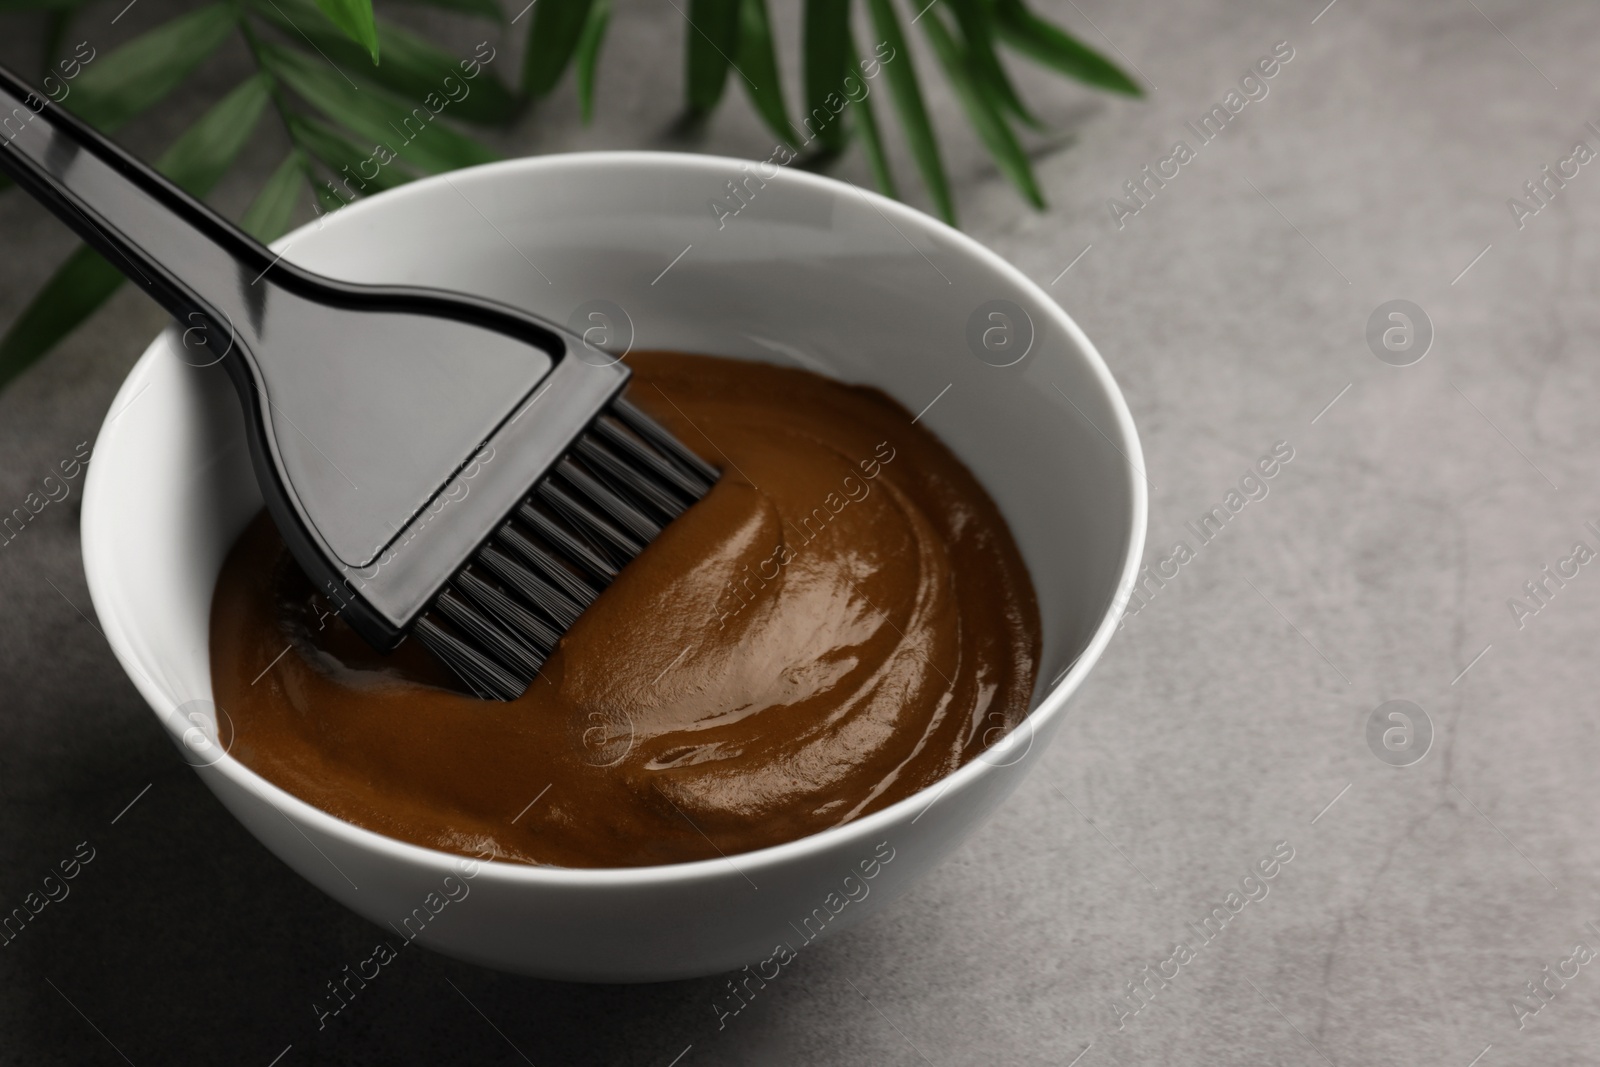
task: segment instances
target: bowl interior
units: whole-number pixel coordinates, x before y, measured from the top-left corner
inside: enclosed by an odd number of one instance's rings
[[[1035,285],[972,241],[921,214],[850,186],[799,172],[762,176],[737,160],[648,153],[605,153],[513,161],[416,183],[347,208],[278,242],[283,255],[313,270],[356,281],[424,284],[486,295],[566,323],[580,310],[602,307],[612,346],[683,350],[802,366],[889,392],[954,449],[994,496],[1020,547],[1039,596],[1044,650],[1034,707],[1088,649],[1104,644],[1118,586],[1130,580],[1145,529],[1140,450],[1120,394],[1086,337]],[[233,393],[219,368],[197,369],[177,358],[170,333],[154,341],[114,402],[95,449],[84,513],[84,551],[93,599],[113,646],[156,711],[179,733],[209,717],[208,622],[212,587],[231,542],[260,505]],[[1013,330],[1011,352],[1026,345],[1026,355],[1010,365],[975,339],[994,324]],[[734,216],[712,210],[713,201],[732,204],[727,182],[740,181],[748,203]],[[996,300],[1013,304],[1004,322],[987,317]]]

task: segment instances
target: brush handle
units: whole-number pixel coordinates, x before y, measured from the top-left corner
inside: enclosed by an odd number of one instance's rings
[[[630,372],[613,361],[592,364],[567,355],[587,348],[579,337],[532,314],[475,296],[407,286],[365,285],[327,278],[286,261],[0,66],[0,168],[178,319],[180,358],[200,368],[216,365],[231,378],[243,406],[252,460],[267,508],[300,565],[374,648],[389,650],[483,541],[517,508],[599,411],[620,393]]]
[[[273,264],[273,254],[264,246],[7,70],[0,66],[0,170],[36,198],[127,277],[151,295],[185,327],[221,329],[221,336],[207,339],[192,329],[182,336],[186,346],[214,345],[217,353],[224,351],[234,331],[245,341],[251,331],[250,294],[253,284]]]

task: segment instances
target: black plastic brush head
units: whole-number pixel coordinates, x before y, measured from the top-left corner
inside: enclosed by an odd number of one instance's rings
[[[566,630],[630,560],[670,522],[709,491],[720,474],[631,403],[618,398],[574,443],[570,451],[453,579],[411,629],[417,638],[481,697],[506,700],[521,696]]]

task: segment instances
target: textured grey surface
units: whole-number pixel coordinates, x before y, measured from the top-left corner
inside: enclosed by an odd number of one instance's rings
[[[70,892],[0,952],[0,1062],[16,1063],[258,1063],[344,1063],[450,1062],[670,1064],[788,1064],[1591,1064],[1600,1040],[1600,968],[1585,966],[1544,1004],[1523,988],[1584,943],[1600,950],[1594,642],[1600,631],[1600,567],[1585,566],[1520,628],[1507,600],[1596,533],[1600,315],[1594,306],[1600,175],[1589,165],[1519,231],[1506,201],[1580,140],[1600,149],[1600,76],[1592,59],[1600,18],[1588,5],[1459,0],[1418,3],[1176,4],[1064,0],[1047,6],[1090,41],[1102,30],[1157,89],[1143,103],[1109,100],[1028,72],[1024,84],[1059,134],[1038,155],[1050,213],[1030,213],[984,160],[945,93],[935,94],[967,229],[1039,281],[1050,289],[1098,343],[1127,393],[1147,450],[1152,502],[1149,561],[1160,561],[1276,441],[1293,445],[1293,462],[1133,618],[1112,645],[1050,752],[991,824],[892,910],[839,941],[817,945],[719,1032],[713,980],[599,989],[510,978],[423,954],[401,960],[319,1033],[310,1005],[327,980],[369,953],[376,931],[298,880],[234,823],[179,760],[90,622],[75,532],[79,494],[48,506],[0,556],[0,906],[9,909],[84,839],[97,851]],[[766,159],[771,146],[741,98],[694,145],[673,140],[683,24],[671,6],[648,0],[619,10],[602,75],[599,123],[578,127],[570,85],[503,143],[512,152],[671,145]],[[19,503],[97,427],[120,378],[162,318],[126,291],[55,355],[0,396],[0,511]],[[1274,43],[1289,41],[1295,58],[1120,231],[1105,204],[1144,164],[1154,164]],[[1120,1030],[1117,999],[1281,840],[1295,859]],[[0,201],[0,321],[9,321],[71,243],[43,213],[10,193]],[[1403,369],[1378,361],[1363,338],[1370,313],[1395,297],[1421,304],[1437,333],[1427,358]],[[1375,759],[1364,733],[1372,709],[1397,697],[1422,706],[1436,734],[1425,759],[1399,769]],[[111,28],[118,3],[92,8],[74,35],[111,43],[164,17],[161,0],[147,0]],[[126,142],[151,155],[198,111],[197,96],[126,130]],[[282,149],[264,142],[216,200],[236,210]],[[778,32],[793,47],[799,5],[784,4]],[[199,84],[222,85],[236,56],[208,65]],[[0,54],[31,55],[28,35],[8,34]],[[1542,1008],[1519,1028],[1513,997]]]

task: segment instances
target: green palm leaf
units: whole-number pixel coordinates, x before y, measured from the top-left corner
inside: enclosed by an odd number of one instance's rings
[[[1002,170],[1035,207],[1044,208],[1044,202],[1026,155],[992,99],[984,90],[974,70],[969,55],[955,40],[937,12],[933,10],[923,20],[924,30],[980,137]]]
[[[554,88],[573,56],[586,25],[593,0],[543,0],[536,5],[531,19],[523,72],[523,87],[531,96],[538,98],[546,95]]]
[[[888,78],[892,98],[900,115],[911,150],[936,209],[946,222],[954,226],[956,219],[954,206],[934,133],[926,111],[911,54],[890,0],[868,0],[874,25],[880,37],[893,50],[891,59],[884,63],[884,72]]]
[[[275,170],[240,221],[241,228],[264,243],[271,242],[288,230],[303,184],[307,178],[307,160],[298,148],[291,151]]]
[[[732,56],[738,50],[739,28],[739,0],[690,0],[687,18],[690,24],[686,54],[686,81],[688,105],[691,114],[704,115],[716,107],[724,90]]]
[[[594,97],[594,85],[599,53],[608,23],[611,7],[610,0],[593,0],[585,26],[576,48],[576,70],[577,90],[582,120],[587,124],[591,120]]]
[[[1036,129],[1042,125],[1022,101],[999,59],[994,46],[994,30],[990,14],[982,0],[949,0],[965,43],[969,65],[977,85],[1002,108]]]
[[[255,74],[225,96],[181,136],[157,161],[156,167],[192,195],[202,197],[209,193],[230,167],[252,137],[269,101],[268,83],[264,76]]]
[[[315,0],[318,7],[330,21],[368,52],[373,65],[379,64],[380,48],[371,0]]]
[[[996,0],[996,28],[999,35],[1009,46],[1040,63],[1075,79],[1102,89],[1134,96],[1143,96],[1143,90],[1127,75],[1111,62],[1070,35],[1030,12],[1021,0]]]
[[[413,108],[375,87],[360,89],[327,64],[302,53],[276,47],[265,47],[261,52],[270,72],[319,111],[373,143],[370,155],[377,155],[382,146],[423,171],[435,173],[497,160],[498,154],[438,121],[432,108],[420,105]],[[442,104],[438,111],[443,112],[448,105]]]
[[[411,33],[382,22],[376,27],[383,63],[374,67],[368,60],[366,51],[322,20],[310,0],[255,0],[254,9],[266,20],[285,32],[291,41],[306,40],[339,69],[350,75],[359,84],[374,83],[417,105],[430,94],[446,95],[446,79],[466,89],[465,95],[449,104],[451,118],[486,125],[503,125],[514,119],[520,104],[502,80],[479,64],[479,74],[467,79],[461,63],[476,63],[476,58],[458,59]]]
[[[850,51],[849,0],[806,0],[804,11],[804,75],[806,116],[801,124],[821,143],[824,151],[835,153],[842,151],[847,140],[844,124],[835,120],[843,105],[845,76],[850,73],[849,60]],[[826,102],[830,99],[840,101],[839,109],[831,109]]]
[[[787,142],[793,138],[794,132],[790,125],[784,98],[769,17],[765,0],[740,0],[738,62],[748,80],[747,87],[752,104],[774,134],[781,140]]]
[[[878,188],[883,194],[898,199],[898,194],[890,169],[881,134],[871,102],[869,89],[867,95],[851,102],[849,109],[854,118],[861,137],[862,146]],[[859,54],[852,39],[850,46],[850,60],[859,67]]]
[[[298,116],[290,119],[290,130],[296,140],[335,173],[335,185],[342,185],[352,197],[367,193],[384,191],[412,181],[414,176],[395,163],[379,165],[376,159],[337,130],[317,120]],[[314,188],[324,205],[335,211],[345,203],[328,184],[316,182]]]
[[[166,97],[226,40],[235,26],[236,16],[230,8],[218,3],[181,16],[132,40],[107,54],[95,57],[69,86],[68,94],[62,101],[79,117],[105,131],[114,130]]]
[[[0,342],[0,387],[5,386],[75,329],[107,300],[124,280],[123,275],[92,249],[81,245],[51,277],[25,308]]]

